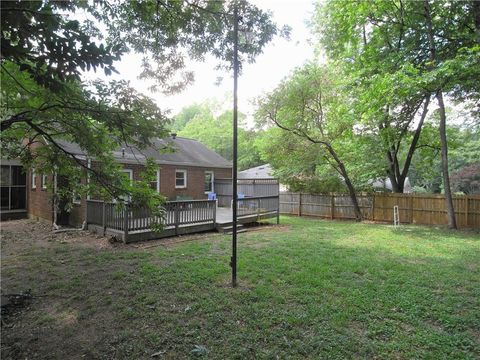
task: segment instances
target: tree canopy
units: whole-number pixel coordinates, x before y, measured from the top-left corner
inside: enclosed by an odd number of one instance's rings
[[[206,101],[205,103],[199,104],[194,104],[183,109],[180,112],[174,119],[172,126],[173,129],[178,131],[178,135],[195,139],[203,143],[226,159],[231,161],[233,154],[233,144],[232,111],[222,111],[220,103],[213,101]],[[238,145],[238,167],[240,171],[249,168],[257,166],[265,163],[261,160],[259,150],[256,143],[256,139],[261,137],[261,132],[246,129],[245,121],[246,117],[243,113],[239,112]]]
[[[128,1],[112,2],[100,0],[92,2],[76,1],[15,1],[1,2],[1,73],[2,89],[1,106],[2,156],[19,157],[28,165],[56,171],[67,177],[76,173],[77,167],[86,165],[59,145],[62,139],[78,144],[88,157],[103,164],[95,170],[87,169],[112,196],[133,191],[127,182],[117,182],[119,168],[113,161],[110,150],[126,144],[140,149],[152,145],[151,139],[165,136],[168,132],[169,119],[153,100],[137,92],[125,81],[99,81],[85,82],[82,77],[83,72],[102,69],[107,76],[115,71],[115,63],[130,53],[142,54],[143,60],[139,76],[153,80],[152,89],[167,92],[180,91],[195,79],[188,68],[187,59],[204,60],[209,54],[217,59],[217,67],[231,68],[233,53],[233,5],[237,6],[244,25],[250,28],[252,36],[248,44],[239,44],[240,61],[253,61],[275,34],[281,31],[271,20],[269,14],[245,1],[227,2],[193,0],[189,1]],[[42,151],[31,151],[36,142],[49,143]]]

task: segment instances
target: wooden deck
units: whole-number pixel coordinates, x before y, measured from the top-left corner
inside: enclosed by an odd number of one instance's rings
[[[171,201],[166,203],[164,216],[160,218],[152,214],[148,208],[134,208],[129,204],[121,205],[94,200],[87,200],[87,223],[88,229],[101,234],[114,236],[126,242],[133,242],[214,230],[223,232],[227,229],[232,227],[232,209],[228,207],[218,207],[215,200],[199,200]],[[274,218],[279,216],[278,196],[260,196],[258,197],[250,197],[239,200],[237,211],[237,225],[253,223],[263,219]],[[152,232],[152,226],[159,221],[163,221],[164,227],[161,232]]]
[[[271,218],[277,217],[277,211],[264,211],[252,214],[237,215],[237,222],[243,224],[248,223],[252,223],[262,219]],[[216,229],[220,226],[224,226],[231,225],[233,221],[233,216],[231,208],[222,207],[218,207],[216,213]]]

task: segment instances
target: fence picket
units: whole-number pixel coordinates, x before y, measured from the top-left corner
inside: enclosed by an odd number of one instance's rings
[[[376,193],[372,195],[358,195],[359,206],[365,219],[383,222],[393,222],[393,207],[398,206],[402,223],[408,223],[430,225],[447,225],[445,201],[443,195],[423,194],[392,194]],[[279,197],[279,202],[280,213],[296,215],[315,216],[326,218],[355,219],[353,205],[348,195],[342,194],[302,194],[300,199],[300,193],[282,192]],[[470,196],[454,196],[455,210],[460,227],[469,227],[480,228],[480,195]]]

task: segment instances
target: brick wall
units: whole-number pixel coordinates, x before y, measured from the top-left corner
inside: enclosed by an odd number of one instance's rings
[[[207,196],[204,191],[204,186],[205,172],[210,171],[214,172],[214,178],[231,178],[231,169],[209,168],[165,165],[160,168],[160,192],[167,197],[172,200],[179,196],[189,196],[195,199],[205,199]],[[186,170],[187,183],[187,187],[183,189],[179,189],[175,188],[175,174],[176,170]]]
[[[204,199],[208,197],[204,190],[205,171],[210,171],[214,173],[214,178],[231,178],[231,169],[197,167],[191,166],[183,166],[163,165],[160,169],[160,193],[164,195],[170,200],[175,200],[177,196],[188,196],[194,199]],[[41,188],[41,174],[37,174],[36,181],[37,185],[36,189],[32,189],[31,183],[32,177],[31,172],[29,172],[27,181],[28,185],[27,190],[27,200],[29,217],[40,218],[53,222],[53,213],[51,187],[47,190]],[[86,207],[86,199],[82,198],[81,203],[73,205],[69,215],[69,223],[75,226],[79,226],[85,221]],[[186,170],[187,174],[187,187],[180,189],[175,187],[175,174],[176,170]],[[132,170],[134,180],[140,179],[144,166],[140,164],[124,164],[124,169],[128,169]],[[48,176],[48,180],[51,184],[53,180],[53,176]]]
[[[49,189],[43,189],[41,183],[42,179],[42,175],[37,172],[35,181],[36,187],[34,190],[32,187],[32,171],[27,171],[27,208],[28,214],[30,218],[47,220],[51,222],[53,221],[53,211],[52,202],[51,185]],[[50,186],[53,180],[53,176],[47,176],[47,181]]]

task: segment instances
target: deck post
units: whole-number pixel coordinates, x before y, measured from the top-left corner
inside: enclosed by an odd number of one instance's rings
[[[216,225],[216,212],[217,204],[217,200],[215,200],[215,203],[213,205],[213,229],[215,229]]]
[[[129,208],[128,204],[125,203],[124,210],[124,241],[126,244],[128,237],[129,223],[128,219],[129,213]]]
[[[174,208],[174,215],[175,231],[175,235],[178,235],[179,219],[179,210],[178,212],[179,204],[177,203],[175,203]]]

